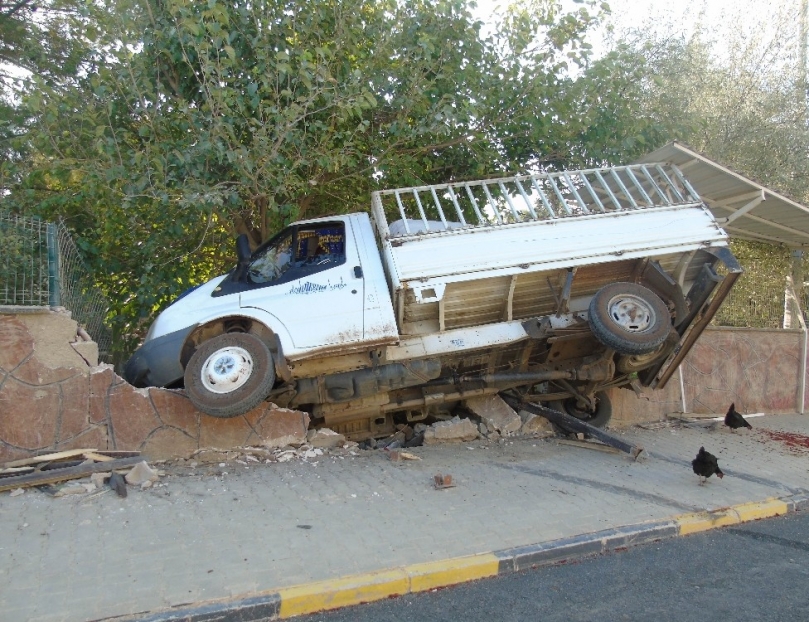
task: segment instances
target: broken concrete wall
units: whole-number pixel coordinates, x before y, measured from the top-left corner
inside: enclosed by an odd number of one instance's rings
[[[276,444],[287,438],[305,439],[309,418],[305,413],[264,404],[245,415],[230,419],[215,419],[196,410],[182,392],[160,389],[136,389],[115,374],[110,366],[96,364],[95,344],[77,339],[77,324],[66,314],[48,311],[32,314],[0,314],[0,460],[11,460],[43,452],[83,447],[141,451],[150,459],[187,455],[203,447],[229,448],[246,445]],[[741,412],[783,413],[797,411],[802,334],[798,331],[708,328],[682,365],[686,411],[698,413],[723,413],[732,400]],[[613,407],[612,427],[661,420],[667,413],[683,411],[679,372],[675,373],[665,389],[646,392],[649,399],[638,398],[632,390],[616,389],[610,391]]]
[[[76,341],[77,325],[68,315],[45,311],[33,314],[0,315],[0,460],[13,460],[43,452],[85,447],[102,449],[138,450],[151,459],[188,455],[202,447],[230,448],[236,446],[269,444],[281,438],[305,439],[309,421],[308,414],[265,403],[245,415],[229,419],[216,419],[197,411],[182,392],[162,389],[135,389],[115,373],[110,365],[97,365],[85,340],[75,349],[70,343]]]

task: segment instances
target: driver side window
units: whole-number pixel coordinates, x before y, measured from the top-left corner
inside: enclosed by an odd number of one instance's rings
[[[283,232],[255,253],[248,267],[248,280],[255,284],[272,284],[285,282],[301,278],[345,263],[345,231],[343,222],[297,226]]]
[[[249,264],[248,274],[252,283],[268,283],[278,279],[290,268],[292,255],[293,232],[291,231],[280,237],[277,241],[261,251]]]

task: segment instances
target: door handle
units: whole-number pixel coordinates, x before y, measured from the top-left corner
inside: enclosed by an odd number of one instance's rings
[[[361,267],[362,266],[357,266],[353,267],[354,277],[359,279],[363,278],[363,271]]]

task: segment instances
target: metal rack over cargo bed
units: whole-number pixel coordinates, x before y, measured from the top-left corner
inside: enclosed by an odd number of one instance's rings
[[[636,266],[633,260],[652,257],[668,272],[675,271],[684,254],[727,244],[727,237],[681,172],[667,163],[638,165],[537,174],[373,192],[372,208],[385,259],[389,285],[394,297],[398,323],[402,334],[417,334],[548,314],[558,307],[558,292],[570,286],[569,299],[591,296],[603,280],[601,272],[609,270],[612,281],[630,280]],[[571,284],[570,270],[577,271]]]

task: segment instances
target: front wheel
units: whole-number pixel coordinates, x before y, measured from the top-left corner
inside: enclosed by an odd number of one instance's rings
[[[202,344],[193,354],[186,367],[184,376],[186,392],[192,403],[201,411],[217,418],[230,418],[246,413],[262,402],[269,394],[275,382],[275,371],[272,356],[266,344],[254,335],[247,333],[230,333],[218,336]]]

